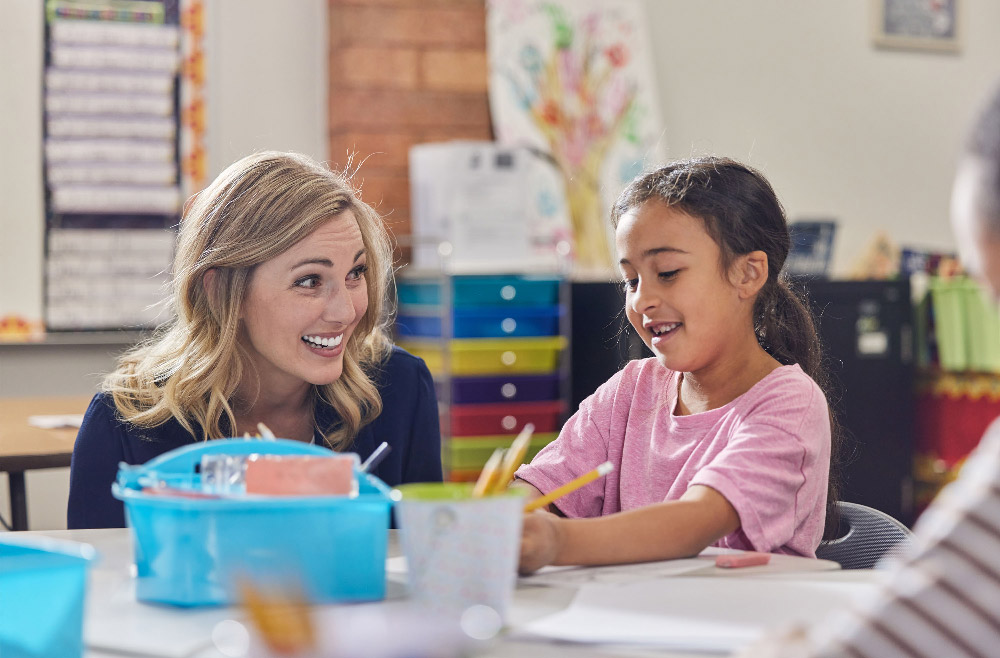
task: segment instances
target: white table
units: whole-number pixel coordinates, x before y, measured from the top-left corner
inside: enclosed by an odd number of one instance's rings
[[[134,598],[132,542],[129,529],[106,529],[101,530],[49,531],[20,533],[25,537],[40,535],[89,543],[98,550],[101,559],[91,568],[85,627],[89,634],[112,635],[127,643],[128,638],[160,633],[173,637],[197,630],[206,638],[221,620],[243,618],[243,612],[234,608],[184,609],[139,603]],[[732,578],[817,580],[843,582],[872,581],[878,577],[875,572],[844,572],[834,563],[787,556],[773,556],[770,565],[733,570],[716,568],[712,557],[702,557],[705,567],[684,576],[700,578]],[[495,658],[526,655],[549,658],[600,656],[664,656],[704,658],[704,653],[666,652],[647,649],[554,643],[542,640],[515,640],[502,637],[477,655]],[[589,579],[585,573],[568,574],[563,585],[540,586],[522,578],[517,589],[507,626],[515,630],[527,623],[563,609],[571,603],[581,581]],[[405,575],[390,567],[388,571],[388,599],[405,597]],[[634,580],[659,568],[655,565],[636,565],[621,571],[620,580]],[[89,647],[86,658],[120,658],[124,655],[142,655]],[[219,658],[225,655],[212,647],[201,646],[184,654],[193,658]],[[389,546],[390,563],[399,553],[395,531],[391,531]],[[784,620],[776,616],[775,623],[780,624]]]

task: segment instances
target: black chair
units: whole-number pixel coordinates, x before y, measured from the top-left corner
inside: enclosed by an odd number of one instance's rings
[[[896,555],[906,550],[912,542],[912,532],[892,516],[873,508],[858,504],[838,501],[837,508],[840,516],[838,537],[821,542],[816,552],[817,558],[831,560],[839,563],[843,569],[873,569],[886,555]]]

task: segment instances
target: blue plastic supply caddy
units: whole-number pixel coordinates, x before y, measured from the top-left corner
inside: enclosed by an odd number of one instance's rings
[[[88,566],[96,553],[90,545],[43,538],[21,538],[12,533],[0,534],[0,657],[5,658],[47,658],[52,656],[79,658],[83,652],[82,630]]]
[[[220,439],[176,449],[139,466],[121,464],[112,494],[124,502],[128,524],[132,528],[137,572],[136,593],[138,600],[188,606],[232,604],[238,601],[237,584],[245,576],[259,586],[279,585],[300,587],[311,602],[337,602],[377,600],[385,597],[385,565],[391,502],[388,487],[376,477],[356,471],[360,491],[357,497],[315,496],[252,496],[213,498],[188,498],[144,493],[141,488],[158,484],[201,492],[199,466],[202,456],[212,454],[245,455],[251,454],[328,456],[335,453],[325,448],[290,440]]]

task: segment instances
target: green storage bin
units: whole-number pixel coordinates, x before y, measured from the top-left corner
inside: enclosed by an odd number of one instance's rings
[[[989,293],[980,286],[970,282],[965,291],[965,304],[969,353],[968,352],[969,369],[980,372],[1000,372],[1000,319],[996,305],[990,297]]]
[[[933,306],[935,335],[938,348],[938,356],[941,369],[949,371],[963,371],[969,368],[969,352],[965,318],[965,287],[969,284],[966,278],[934,278],[929,286]]]
[[[967,277],[954,277],[949,279],[935,278],[930,283],[930,293],[934,319],[934,329],[938,347],[938,355],[941,368],[946,371],[1000,372],[1000,316],[996,305],[982,287]]]
[[[509,448],[513,439],[508,435],[496,435],[470,438],[458,437],[453,437],[442,450],[442,456],[444,463],[448,464],[451,470],[480,470],[496,448]],[[557,432],[533,435],[524,461],[528,462],[545,446],[558,436]]]

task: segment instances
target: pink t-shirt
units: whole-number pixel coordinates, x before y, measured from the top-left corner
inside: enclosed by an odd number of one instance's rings
[[[738,513],[742,528],[716,542],[716,546],[814,557],[823,533],[829,472],[831,434],[827,402],[819,386],[796,365],[777,367],[748,391],[723,407],[687,416],[674,415],[679,374],[652,358],[632,361],[582,403],[555,440],[515,474],[545,493],[608,460],[615,464],[612,473],[559,499],[557,505],[568,517],[595,517],[680,498],[691,485],[707,485],[722,494]]]

